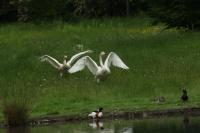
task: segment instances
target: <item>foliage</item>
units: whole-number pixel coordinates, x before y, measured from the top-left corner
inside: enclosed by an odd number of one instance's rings
[[[17,11],[16,0],[1,0],[0,3],[0,22],[4,21],[8,22],[6,21],[12,21],[17,19]]]
[[[22,102],[18,103],[16,102],[13,102],[9,103],[4,103],[3,108],[3,114],[4,114],[7,125],[12,126],[17,126],[26,125],[28,121],[29,115],[29,111],[28,107],[26,103],[20,103]]]
[[[97,0],[2,0],[0,3],[0,22],[15,21],[41,21],[64,20],[72,20],[78,17],[99,18],[106,17],[123,16],[127,16],[131,15],[132,16],[140,12],[144,12],[148,14],[157,19],[156,22],[162,22],[166,23],[170,27],[178,27],[178,28],[182,27],[190,29],[200,29],[200,2],[197,0],[161,0],[157,1],[153,0]]]
[[[41,21],[48,20],[52,20],[65,18],[66,16],[73,13],[73,5],[72,0],[2,0],[0,6],[0,21],[26,21],[30,20],[34,21],[43,20]]]
[[[160,0],[158,1],[151,1],[151,12],[150,14],[159,21],[166,23],[169,27],[179,27],[177,28],[184,27],[190,29],[199,29],[200,27],[200,2],[197,0]]]
[[[29,20],[36,21],[52,20],[59,19],[68,20],[74,17],[76,17],[76,15],[87,17],[92,17],[113,16],[118,16],[133,15],[140,11],[141,10],[145,10],[146,6],[146,4],[145,0],[108,0],[110,1],[104,0],[3,0],[0,6],[1,7],[0,14],[0,21],[4,20],[7,21],[11,20],[12,21],[31,21]]]
[[[28,2],[28,12],[29,12],[28,16],[32,17],[29,19],[34,20],[38,20],[36,19],[43,20],[53,20],[57,18],[57,19],[60,18],[64,10],[65,6],[65,0],[30,0],[32,1]]]
[[[94,17],[111,16],[125,16],[128,14],[132,14],[132,15],[137,13],[138,11],[143,10],[146,6],[145,1],[143,0],[108,0],[110,1],[104,0],[75,0],[75,6],[76,8],[75,13],[81,15],[88,17]],[[126,9],[129,8],[131,9]]]

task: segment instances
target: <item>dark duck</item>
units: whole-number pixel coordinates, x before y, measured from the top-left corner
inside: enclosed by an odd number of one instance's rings
[[[98,119],[103,117],[103,111],[102,113],[103,109],[104,108],[99,108],[98,110],[91,112],[88,116],[93,118],[94,120],[95,118]]]
[[[181,97],[181,100],[184,102],[188,101],[188,99],[187,90],[185,89],[182,90],[183,93]]]

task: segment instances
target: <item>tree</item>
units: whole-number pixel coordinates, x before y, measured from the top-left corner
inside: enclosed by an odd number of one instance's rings
[[[157,21],[160,21],[166,23],[168,27],[179,27],[177,28],[184,27],[190,29],[199,29],[200,27],[200,1],[194,0],[162,0],[156,1],[156,2],[152,0],[150,3],[151,7],[151,10],[150,15],[157,19]]]

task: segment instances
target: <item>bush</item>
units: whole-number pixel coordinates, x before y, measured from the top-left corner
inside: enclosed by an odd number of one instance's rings
[[[4,0],[0,2],[0,21],[31,21],[29,20],[36,21],[42,21],[58,19],[66,19],[66,16],[71,16],[71,13],[72,15],[74,11],[73,0]]]
[[[16,79],[9,78],[9,81],[5,82],[4,80],[2,83],[0,79],[0,83],[1,85],[0,89],[1,93],[0,94],[2,106],[2,112],[5,118],[7,125],[12,126],[18,126],[27,124],[27,122],[29,118],[29,112],[32,106],[34,101],[37,97],[37,96],[40,92],[37,88],[35,84],[35,82],[31,82],[31,79],[30,79],[26,77],[26,82],[21,82],[25,80],[24,77],[24,75],[21,76],[17,76],[15,77]]]
[[[168,27],[179,27],[177,28],[184,27],[190,29],[199,29],[200,27],[200,1],[196,0],[164,0],[156,1],[156,2],[152,0],[150,3],[151,7],[151,11],[150,15],[157,19],[157,21],[166,23]]]
[[[28,16],[29,16],[31,20],[53,20],[57,18],[60,18],[65,7],[65,0],[32,0],[27,4],[28,10]]]
[[[3,114],[4,114],[7,125],[12,126],[18,126],[27,124],[27,123],[29,116],[29,110],[27,104],[23,103],[12,102],[10,103],[4,103],[3,108]]]
[[[17,11],[16,0],[1,0],[0,3],[0,22],[16,21],[17,19]]]
[[[146,10],[147,6],[146,1],[144,0],[108,0],[110,1],[104,0],[75,0],[74,3],[76,8],[75,9],[75,13],[82,16],[90,17],[94,17],[111,16],[124,16],[129,15],[127,14],[133,15],[142,10]]]

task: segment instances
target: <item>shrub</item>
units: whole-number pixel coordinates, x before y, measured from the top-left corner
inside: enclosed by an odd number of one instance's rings
[[[17,20],[17,10],[16,1],[14,0],[1,0],[0,3],[0,22],[15,21]]]
[[[27,124],[27,123],[29,116],[29,110],[27,104],[23,103],[13,102],[9,102],[11,103],[4,103],[3,108],[3,114],[4,114],[7,125],[12,126],[18,126]]]
[[[1,86],[0,90],[1,92],[0,94],[2,106],[2,112],[5,118],[5,120],[8,126],[18,126],[27,124],[29,117],[30,110],[32,106],[34,101],[39,93],[39,92],[38,88],[37,90],[35,89],[39,87],[36,87],[35,82],[28,81],[30,80],[30,79],[25,82],[22,81],[26,80],[22,78],[25,76],[23,74],[22,77],[18,76],[17,79],[14,79],[10,78],[10,80],[6,82],[4,80],[2,83],[0,79],[0,82]],[[25,78],[28,79],[27,77]]]
[[[151,11],[150,15],[157,19],[157,21],[166,23],[168,27],[179,27],[177,28],[184,27],[190,29],[199,29],[200,27],[200,2],[197,0],[164,0],[156,1],[156,2],[152,0],[150,3],[151,7]]]
[[[140,11],[146,10],[147,6],[147,4],[146,0],[109,0],[74,0],[75,8],[75,12],[76,14],[88,17],[93,17],[116,16],[120,16],[133,15]]]

